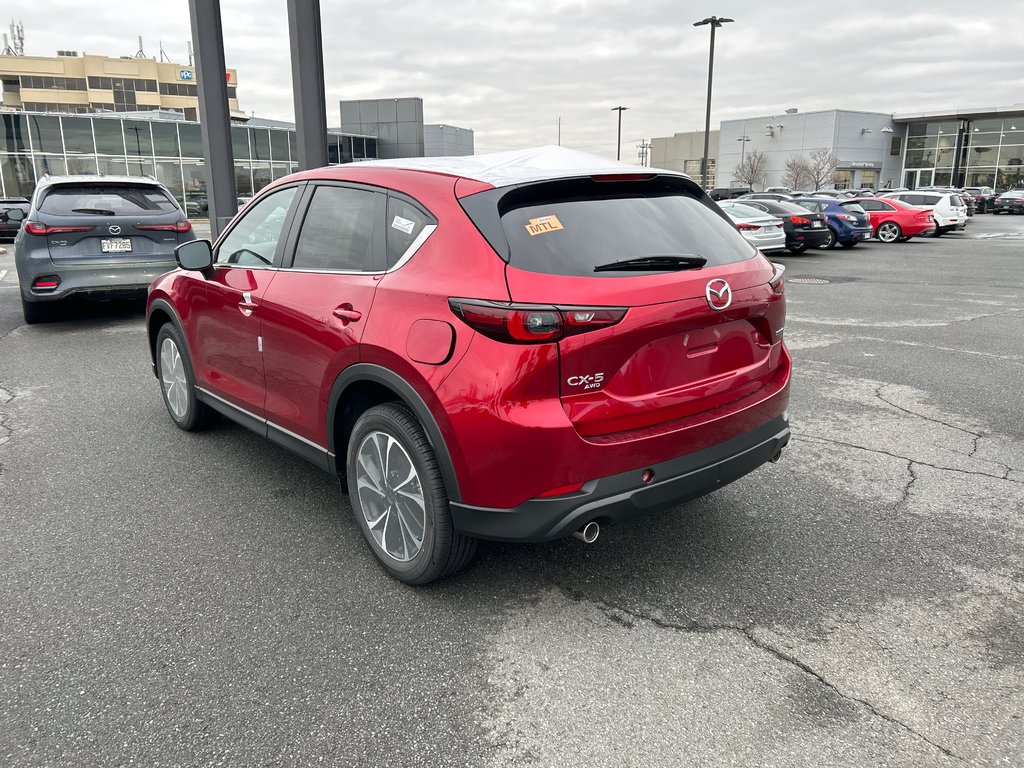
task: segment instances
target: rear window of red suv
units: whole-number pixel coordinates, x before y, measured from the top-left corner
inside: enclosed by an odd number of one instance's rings
[[[751,259],[757,252],[722,215],[693,195],[681,182],[663,179],[644,181],[569,180],[522,188],[504,197],[499,204],[500,226],[507,244],[508,264],[525,271],[564,276],[619,277],[643,274],[636,272],[595,272],[595,267],[612,262],[654,256],[700,256],[707,259],[706,266],[716,266]]]
[[[39,206],[39,212],[57,215],[130,215],[170,213],[178,210],[178,206],[161,187],[144,185],[100,183],[86,184],[68,184],[52,187],[46,194]]]

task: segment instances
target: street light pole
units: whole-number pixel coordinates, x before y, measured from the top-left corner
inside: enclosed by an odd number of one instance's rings
[[[622,112],[630,108],[623,106],[618,106],[610,110],[612,111],[618,111],[618,131],[617,138],[616,159],[621,160],[621,138],[622,116]]]
[[[707,188],[709,152],[709,138],[714,56],[715,32],[716,28],[720,27],[725,23],[732,23],[734,19],[712,16],[693,24],[693,26],[710,25],[711,30],[708,73],[708,80],[704,148],[701,168],[702,186]]]

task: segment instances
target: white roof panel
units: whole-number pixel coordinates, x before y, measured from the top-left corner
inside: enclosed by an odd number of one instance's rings
[[[686,176],[677,171],[648,168],[610,160],[587,153],[549,144],[538,148],[468,156],[411,158],[402,158],[370,161],[359,165],[408,169],[442,173],[477,180],[498,187],[549,179],[596,175],[643,172]]]

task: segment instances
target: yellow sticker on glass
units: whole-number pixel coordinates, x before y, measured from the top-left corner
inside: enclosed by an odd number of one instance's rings
[[[530,219],[526,227],[528,234],[532,236],[549,232],[560,230],[564,228],[556,215],[548,215],[541,217]]]

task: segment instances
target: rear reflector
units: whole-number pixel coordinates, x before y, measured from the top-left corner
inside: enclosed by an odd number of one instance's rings
[[[45,235],[91,231],[93,226],[47,226],[37,222],[27,221],[24,226],[26,233],[33,235]]]
[[[449,298],[449,305],[454,314],[476,331],[490,338],[507,343],[538,343],[553,342],[562,338],[614,325],[622,320],[626,312],[626,308],[590,307],[568,307],[507,303],[457,298]]]
[[[45,291],[52,290],[59,286],[60,282],[60,278],[56,275],[47,275],[38,277],[33,281],[32,286],[33,290]]]
[[[171,231],[181,233],[189,232],[192,228],[189,220],[181,220],[174,224],[167,224],[147,225],[139,224],[135,225],[136,230],[159,231]]]
[[[539,494],[534,498],[547,498],[575,493],[580,491],[585,483],[581,482],[578,483],[566,485],[554,488]]]

